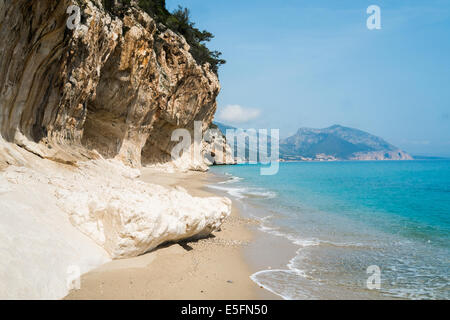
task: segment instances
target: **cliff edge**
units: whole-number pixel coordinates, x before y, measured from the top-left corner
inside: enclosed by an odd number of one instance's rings
[[[194,129],[193,121],[203,121],[203,131],[207,129],[216,110],[216,98],[220,89],[218,78],[207,63],[200,66],[189,52],[190,48],[184,38],[154,20],[133,2],[129,6],[114,8],[107,12],[100,1],[78,0],[47,1],[0,1],[0,103],[1,107],[0,134],[3,139],[43,158],[68,163],[102,158],[119,160],[130,166],[138,167],[143,164],[162,163],[170,161],[170,153],[176,142],[171,142],[171,133],[178,128]],[[81,21],[71,31],[68,9],[72,4],[80,8]],[[1,163],[24,165],[23,161],[5,150],[0,156]],[[191,168],[205,169],[203,163],[192,163]]]
[[[168,188],[138,180],[141,165],[172,164],[171,151],[178,141],[170,141],[174,129],[186,129],[193,135],[195,120],[202,123],[202,132],[208,129],[216,109],[216,100],[220,87],[215,70],[207,63],[200,64],[192,55],[185,38],[158,22],[131,0],[129,4],[105,9],[101,0],[66,0],[56,1],[0,0],[0,168],[0,299],[52,299],[66,296],[74,274],[86,272],[111,259],[133,257],[147,252],[166,242],[205,236],[218,229],[231,211],[231,201],[226,198],[196,198],[181,188]],[[186,151],[174,165],[186,170],[206,170],[203,158],[190,157]],[[80,21],[68,21],[76,8],[80,9]],[[194,140],[189,149],[201,148],[202,143]]]

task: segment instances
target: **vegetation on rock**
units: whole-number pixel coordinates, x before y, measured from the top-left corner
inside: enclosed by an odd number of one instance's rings
[[[155,19],[157,23],[161,23],[173,31],[183,36],[190,46],[190,52],[196,61],[201,65],[205,63],[209,63],[213,71],[217,74],[220,65],[224,64],[227,62],[220,58],[223,53],[213,50],[212,52],[205,44],[214,38],[213,34],[205,30],[199,30],[190,19],[190,13],[188,9],[180,6],[171,13],[166,9],[165,0],[138,0],[137,5]],[[102,0],[105,9],[110,12],[117,8],[125,8],[131,5],[131,0]]]

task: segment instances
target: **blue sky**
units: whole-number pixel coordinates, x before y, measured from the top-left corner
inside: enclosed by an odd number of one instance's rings
[[[358,128],[379,136],[411,153],[450,156],[450,0],[406,1],[398,0],[380,1],[290,0],[276,1],[270,0],[246,1],[166,0],[170,11],[181,5],[190,9],[192,19],[200,29],[206,29],[216,36],[208,47],[222,51],[227,64],[222,67],[219,74],[222,90],[218,100],[217,120],[240,127],[265,128],[279,128],[282,138],[291,135],[301,126],[321,128],[336,124]],[[381,30],[367,30],[366,21],[369,16],[366,12],[368,5],[378,5],[381,9]],[[241,121],[232,122],[237,115]]]

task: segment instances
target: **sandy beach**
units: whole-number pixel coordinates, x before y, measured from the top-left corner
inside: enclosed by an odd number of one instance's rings
[[[256,227],[257,222],[243,217],[237,205],[233,202],[233,211],[220,230],[214,233],[206,239],[164,245],[148,253],[135,258],[112,261],[83,275],[81,279],[81,286],[79,290],[72,290],[64,299],[192,299],[196,300],[209,299],[280,299],[279,297],[260,287],[250,279],[250,275],[262,267],[270,266],[270,261],[284,261],[278,257],[268,257],[267,245],[271,245],[271,250],[278,245],[277,240],[259,236]],[[141,179],[146,182],[154,183],[166,186],[180,186],[188,190],[191,195],[201,197],[218,196],[205,188],[205,184],[214,182],[218,178],[209,173],[190,172],[186,173],[167,173],[147,168],[142,170]]]

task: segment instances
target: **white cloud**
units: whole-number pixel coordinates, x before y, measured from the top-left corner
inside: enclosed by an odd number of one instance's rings
[[[227,105],[219,112],[218,116],[218,120],[233,123],[245,123],[256,118],[260,116],[260,110],[252,108],[245,108],[239,105]]]

